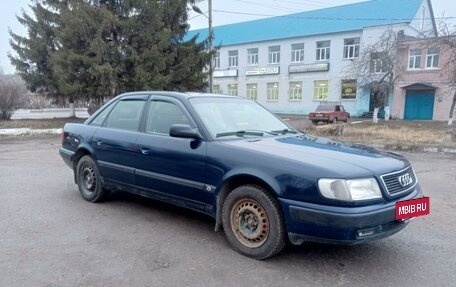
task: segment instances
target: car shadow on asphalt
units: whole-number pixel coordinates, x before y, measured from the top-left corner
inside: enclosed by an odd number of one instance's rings
[[[208,215],[160,201],[129,193],[120,191],[116,191],[112,192],[107,202],[114,205],[125,204],[135,210],[143,212],[148,216],[158,216],[175,223],[177,228],[184,226],[196,229],[195,232],[215,241],[216,244],[222,244],[229,248],[228,242],[219,242],[221,236],[224,237],[223,229],[217,233],[214,232],[214,219]],[[269,262],[280,262],[284,260],[294,259],[307,261],[318,260],[316,261],[327,260],[333,260],[337,258],[351,258],[364,257],[373,253],[384,252],[384,248],[382,243],[373,242],[356,245],[339,245],[310,242],[306,242],[298,247],[288,242],[286,248],[276,256],[266,261]],[[340,268],[344,267],[344,260],[340,259]]]
[[[117,203],[129,203],[134,204],[140,206],[145,209],[149,209],[160,213],[160,215],[165,216],[171,218],[181,218],[184,220],[201,223],[205,225],[210,226],[210,229],[213,229],[214,220],[208,215],[182,207],[177,206],[166,202],[153,199],[127,192],[119,191],[112,191],[106,202]]]

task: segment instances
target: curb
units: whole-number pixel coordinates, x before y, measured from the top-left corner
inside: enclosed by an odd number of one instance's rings
[[[415,152],[434,153],[455,154],[456,154],[456,148],[446,147],[440,147],[418,146],[405,146],[407,145],[402,146],[394,145],[394,146],[378,144],[374,144],[362,143],[364,144],[372,147],[377,149],[388,150],[400,151],[409,152]]]

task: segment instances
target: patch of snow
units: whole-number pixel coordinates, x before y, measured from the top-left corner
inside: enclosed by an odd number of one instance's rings
[[[40,129],[20,128],[9,128],[7,129],[0,129],[0,135],[23,135],[27,134],[31,135],[46,134],[59,134],[62,132],[62,128],[48,129]]]

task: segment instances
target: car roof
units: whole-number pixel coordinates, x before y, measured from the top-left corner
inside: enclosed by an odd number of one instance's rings
[[[334,108],[336,106],[340,106],[340,104],[328,103],[324,104],[320,104],[316,107],[319,108]]]
[[[211,96],[209,97],[230,98],[242,98],[244,97],[230,95],[220,94],[211,93],[199,92],[185,92],[163,91],[135,91],[133,92],[129,92],[119,95],[119,97],[129,96],[142,95],[151,95],[149,94],[158,95],[172,97],[177,98],[183,100],[195,97],[206,97]]]

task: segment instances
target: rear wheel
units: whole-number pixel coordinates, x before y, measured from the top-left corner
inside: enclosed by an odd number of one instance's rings
[[[229,242],[235,250],[247,256],[257,259],[265,259],[274,255],[281,251],[285,245],[285,231],[283,219],[280,209],[274,198],[261,187],[252,185],[244,185],[233,190],[227,197],[224,203],[222,213],[222,219],[225,233]]]
[[[315,120],[312,120],[312,123],[315,125],[317,125],[319,121]]]
[[[76,179],[78,187],[82,197],[86,200],[90,202],[98,202],[103,200],[107,194],[107,192],[103,190],[102,186],[101,179],[97,165],[91,157],[86,155],[81,157],[78,163],[76,171]]]

